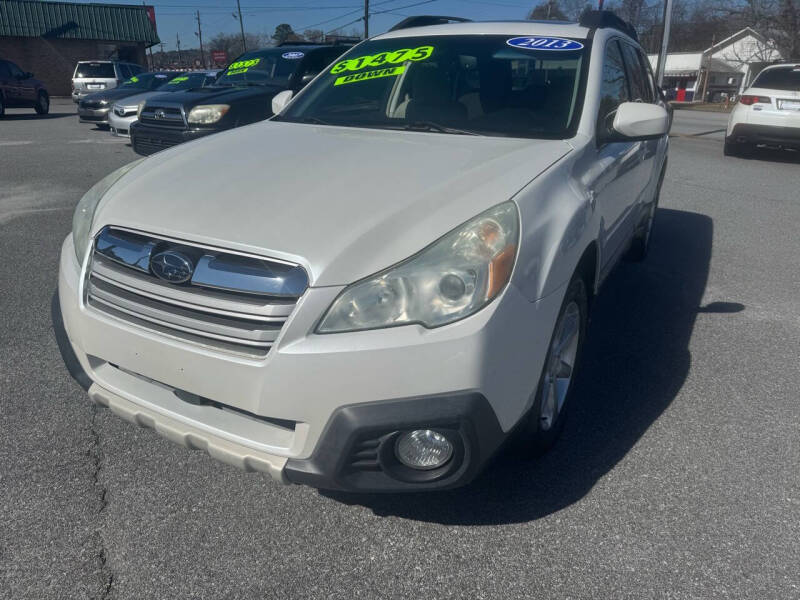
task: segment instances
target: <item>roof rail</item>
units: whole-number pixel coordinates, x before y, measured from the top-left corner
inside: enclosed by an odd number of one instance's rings
[[[592,29],[607,28],[612,28],[622,32],[638,42],[638,34],[632,25],[622,19],[610,10],[586,10],[579,16],[579,25]]]
[[[471,20],[466,18],[445,16],[425,15],[418,15],[409,17],[401,21],[388,30],[393,31],[415,27],[446,24],[456,22],[471,22]]]

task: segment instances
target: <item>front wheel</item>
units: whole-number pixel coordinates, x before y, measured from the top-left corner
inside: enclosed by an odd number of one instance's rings
[[[48,114],[50,105],[49,97],[46,92],[40,91],[38,95],[36,104],[34,108],[37,114],[42,115]]]
[[[570,283],[562,304],[537,388],[531,410],[519,433],[518,441],[524,453],[535,456],[543,454],[555,443],[563,428],[575,378],[579,365],[586,329],[588,313],[588,302],[586,285],[582,277],[576,275]]]

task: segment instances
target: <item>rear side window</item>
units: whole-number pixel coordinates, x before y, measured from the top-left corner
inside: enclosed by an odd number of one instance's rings
[[[633,101],[649,103],[653,102],[653,93],[648,76],[640,59],[639,54],[635,48],[629,44],[624,42],[619,45],[621,45],[628,71],[630,85],[631,97]]]
[[[762,71],[753,82],[752,87],[766,88],[789,91],[800,91],[800,67],[782,67]]]
[[[629,101],[630,97],[626,80],[624,61],[617,41],[612,41],[607,44],[603,64],[600,105],[597,128],[598,132],[607,130],[606,120],[616,109],[621,103]]]
[[[75,74],[75,78],[96,78],[115,79],[116,77],[113,63],[83,62],[78,64]]]

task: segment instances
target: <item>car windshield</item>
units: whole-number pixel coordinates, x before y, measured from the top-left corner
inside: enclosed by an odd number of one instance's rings
[[[347,54],[312,84],[279,116],[279,120],[359,127],[414,129],[439,132],[541,138],[564,138],[579,116],[581,104],[579,85],[587,51],[584,42],[559,38],[523,37],[487,35],[449,35],[445,36],[379,39],[361,44]]]
[[[800,91],[800,67],[782,67],[765,70],[760,73],[752,85],[753,87],[791,91]]]
[[[75,74],[75,78],[105,78],[112,79],[116,78],[114,67],[112,63],[78,63]]]
[[[150,90],[156,89],[168,81],[170,77],[170,75],[162,73],[144,73],[132,77],[122,83],[122,86],[135,89]]]
[[[214,80],[214,75],[203,72],[194,72],[180,75],[171,79],[157,88],[160,91],[175,91],[187,89],[203,87],[205,85],[210,85]]]
[[[288,52],[284,49],[272,49],[252,52],[242,55],[229,65],[223,74],[217,81],[215,85],[221,86],[240,85],[285,85],[298,66],[299,60],[294,56],[302,53]]]

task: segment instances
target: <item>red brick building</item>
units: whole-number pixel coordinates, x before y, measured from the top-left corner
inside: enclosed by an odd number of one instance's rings
[[[146,48],[159,43],[155,22],[153,6],[105,4],[86,4],[32,0],[0,0],[0,58],[13,61],[25,71],[29,71],[45,83],[52,96],[69,96],[71,89],[71,79],[77,62],[81,60],[116,59],[137,63],[146,66]]]

